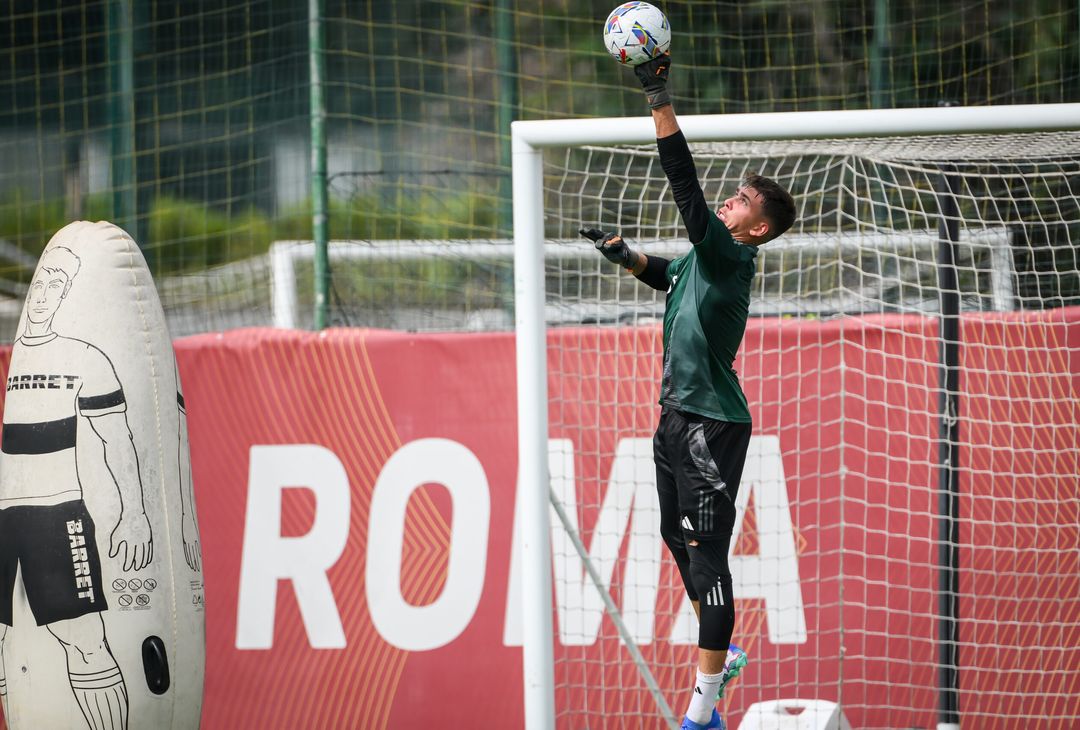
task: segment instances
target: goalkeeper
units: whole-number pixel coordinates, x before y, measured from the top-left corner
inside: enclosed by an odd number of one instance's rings
[[[666,84],[672,59],[667,54],[634,68],[647,95],[655,126],[660,160],[692,246],[688,253],[671,261],[632,250],[618,234],[589,229],[581,231],[605,257],[623,267],[650,287],[667,292],[663,329],[663,367],[660,394],[661,414],[653,440],[662,537],[673,555],[699,620],[699,656],[696,682],[682,726],[684,730],[725,728],[715,706],[727,683],[746,665],[746,653],[730,643],[735,617],[728,553],[736,516],[735,503],[751,433],[751,416],[733,364],[745,331],[757,247],[784,233],[795,220],[795,202],[781,185],[765,177],[750,174],[716,212],[710,211],[697,177],[694,161],[673,109]]]

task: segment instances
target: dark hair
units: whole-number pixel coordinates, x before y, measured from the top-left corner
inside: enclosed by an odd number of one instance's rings
[[[796,214],[796,209],[794,201],[790,193],[782,186],[772,179],[756,174],[748,174],[743,181],[744,186],[751,188],[761,195],[764,215],[769,224],[769,231],[763,242],[772,240],[786,232],[793,224]]]

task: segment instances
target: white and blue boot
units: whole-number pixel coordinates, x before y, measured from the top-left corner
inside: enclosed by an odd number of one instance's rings
[[[710,721],[706,724],[700,724],[695,722],[684,716],[680,730],[726,730],[726,726],[724,722],[720,717],[718,711],[714,708]]]

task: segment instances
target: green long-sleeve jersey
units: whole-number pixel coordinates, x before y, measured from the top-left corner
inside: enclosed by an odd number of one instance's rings
[[[749,423],[752,418],[733,363],[745,331],[749,309],[750,289],[755,272],[756,247],[735,241],[723,222],[713,214],[709,218],[705,236],[685,255],[671,261],[665,273],[669,282],[663,328],[663,376],[660,403],[699,415],[728,422]]]

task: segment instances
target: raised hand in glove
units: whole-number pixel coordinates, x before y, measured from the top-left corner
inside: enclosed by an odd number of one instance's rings
[[[637,254],[626,243],[618,233],[607,233],[595,228],[586,229],[581,227],[579,233],[593,242],[597,250],[608,260],[632,271],[638,260]]]
[[[671,58],[670,53],[666,53],[647,62],[634,66],[634,71],[642,85],[647,97],[650,108],[654,109],[671,104],[671,99],[666,86],[671,65]]]

